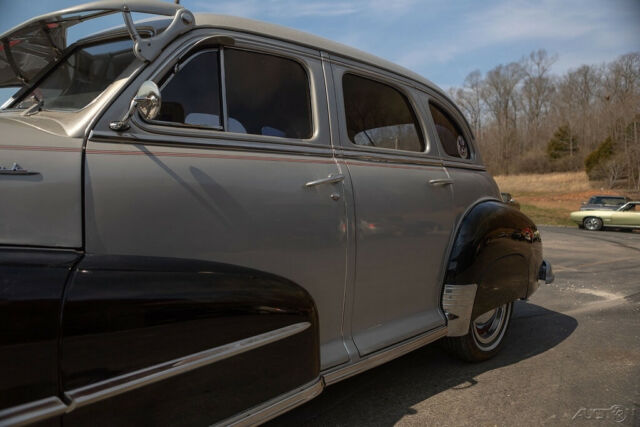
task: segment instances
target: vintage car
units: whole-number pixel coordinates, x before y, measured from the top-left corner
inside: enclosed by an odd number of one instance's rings
[[[487,359],[500,350],[515,300],[528,298],[542,282],[553,280],[550,265],[543,260],[540,233],[528,217],[501,202],[499,190],[483,165],[465,117],[440,88],[415,73],[349,47],[286,28],[234,17],[192,13],[179,5],[145,0],[105,0],[36,17],[0,36],[0,87],[22,87],[0,110],[0,316],[0,425],[153,425],[258,424],[307,401],[329,385],[442,338],[452,352],[471,362]],[[75,24],[110,14],[121,14],[125,25],[67,45],[67,31]],[[131,12],[164,16],[134,24]]]
[[[581,211],[590,210],[615,210],[626,203],[630,201],[627,197],[623,196],[607,195],[596,195],[589,198],[588,202],[583,202],[580,208]]]
[[[601,209],[603,210],[577,211],[571,212],[570,218],[573,222],[577,223],[579,227],[592,231],[602,230],[606,227],[625,229],[629,229],[640,228],[640,201],[631,201],[621,206],[615,210]]]

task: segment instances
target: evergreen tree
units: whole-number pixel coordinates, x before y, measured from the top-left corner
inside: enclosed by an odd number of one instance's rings
[[[607,137],[603,142],[599,144],[597,148],[586,157],[585,162],[585,171],[591,180],[598,179],[602,179],[602,174],[599,166],[603,165],[607,161],[614,155],[614,150],[615,146],[611,137]]]
[[[563,125],[556,130],[553,136],[549,141],[547,145],[547,154],[550,160],[556,160],[567,156],[568,154],[571,158],[578,150],[578,142],[576,136],[571,131],[568,125]]]

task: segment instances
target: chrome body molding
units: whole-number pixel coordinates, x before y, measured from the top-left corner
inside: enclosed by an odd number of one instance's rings
[[[372,354],[350,365],[330,370],[323,375],[324,385],[331,385],[367,370],[378,366],[403,355],[435,341],[447,335],[447,327],[443,327],[431,331],[388,348]]]
[[[67,406],[57,397],[52,397],[47,398],[8,408],[0,411],[0,426],[21,426],[30,424],[56,416],[62,415],[67,410]]]
[[[447,335],[447,328],[443,327],[429,332],[373,354],[347,366],[332,369],[321,375],[322,378],[303,386],[284,395],[273,399],[238,415],[220,422],[215,426],[246,426],[259,425],[311,400],[322,392],[325,387],[387,362],[419,348]]]
[[[448,321],[448,331],[447,336],[462,336],[468,333],[477,288],[477,284],[455,285],[445,284],[444,289],[442,302]]]
[[[262,424],[292,409],[305,403],[320,394],[324,388],[324,384],[320,378],[309,383],[282,396],[279,396],[256,407],[214,425],[217,426],[250,426]]]
[[[63,393],[67,404],[57,397],[51,397],[13,407],[0,411],[0,427],[9,426],[21,426],[68,413],[80,407],[185,373],[193,370],[264,346],[302,332],[312,325],[308,322],[301,322],[248,338],[163,363]],[[289,395],[268,402],[251,412],[251,423],[263,422],[316,396],[323,388],[320,380],[293,392]],[[244,422],[238,417],[238,422]]]
[[[163,363],[66,392],[65,396],[70,403],[66,412],[70,412],[77,407],[83,406],[169,378],[240,354],[269,344],[299,333],[307,329],[312,325],[308,322],[301,322],[211,349],[179,358]]]

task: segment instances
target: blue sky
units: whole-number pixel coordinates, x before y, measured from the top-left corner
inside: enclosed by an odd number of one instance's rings
[[[297,1],[293,0],[181,0],[181,4],[195,12],[212,12],[253,18],[299,29],[353,46],[403,65],[423,75],[444,88],[461,85],[466,75],[476,69],[485,72],[499,64],[515,61],[535,50],[542,48],[559,57],[552,71],[559,74],[583,64],[597,64],[614,59],[621,54],[640,50],[640,0],[541,0],[537,1],[507,0],[474,1],[470,0],[354,0],[350,1],[322,0]],[[81,3],[76,0],[0,0],[0,33],[33,16]],[[95,32],[97,26],[84,24],[70,35],[72,39]],[[105,28],[120,24],[120,17],[113,17],[101,25]]]

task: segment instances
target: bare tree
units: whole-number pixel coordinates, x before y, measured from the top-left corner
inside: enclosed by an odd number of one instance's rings
[[[523,59],[523,67],[525,75],[522,86],[520,100],[521,98],[522,108],[526,119],[525,128],[526,142],[528,146],[540,144],[544,142],[540,135],[540,130],[544,119],[550,110],[551,106],[552,98],[555,88],[553,80],[550,75],[550,71],[553,64],[557,59],[557,55],[551,56],[547,54],[546,50],[541,49],[530,53],[529,58]]]
[[[522,67],[519,63],[513,62],[506,65],[499,65],[488,72],[485,79],[485,83],[483,87],[482,98],[495,122],[497,129],[497,135],[502,172],[509,174],[511,169],[513,146],[517,146],[517,131],[516,120],[517,116],[516,99],[516,93],[517,87],[524,76],[524,71]]]
[[[464,112],[474,129],[478,143],[485,156],[488,168],[496,173],[540,172],[554,170],[573,170],[584,166],[584,161],[602,142],[610,138],[614,147],[613,157],[604,160],[597,166],[602,173],[596,174],[612,185],[626,179],[628,188],[640,189],[640,52],[625,54],[608,64],[598,65],[583,65],[560,76],[552,75],[551,69],[558,56],[551,56],[544,50],[536,50],[519,62],[498,65],[483,76],[480,71],[470,72],[461,88],[451,88],[449,92]],[[573,136],[567,142],[566,158],[552,162],[548,161],[547,144],[562,126]],[[580,141],[580,149],[574,144]]]

